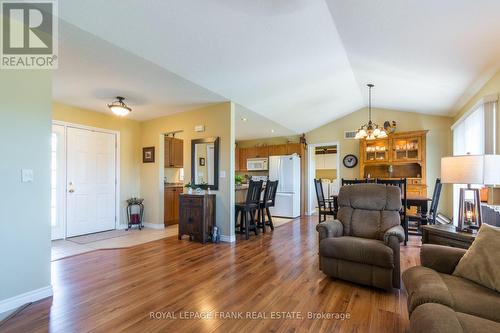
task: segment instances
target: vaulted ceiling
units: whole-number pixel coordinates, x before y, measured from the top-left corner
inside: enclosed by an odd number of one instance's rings
[[[500,63],[500,1],[496,0],[253,0],[152,0],[146,1],[128,0],[59,1],[60,27],[60,67],[54,75],[54,95],[57,100],[107,113],[105,104],[118,94],[130,96],[130,104],[135,108],[130,118],[144,120],[191,109],[202,105],[230,100],[241,106],[242,114],[256,114],[256,119],[267,119],[266,128],[258,135],[274,136],[269,128],[279,127],[278,132],[286,134],[304,132],[346,115],[367,105],[365,83],[375,82],[373,106],[429,114],[452,115],[482,83],[494,74]]]

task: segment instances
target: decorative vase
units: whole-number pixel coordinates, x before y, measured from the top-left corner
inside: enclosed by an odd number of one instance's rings
[[[193,189],[192,188],[188,188],[188,194],[192,194],[193,193]]]

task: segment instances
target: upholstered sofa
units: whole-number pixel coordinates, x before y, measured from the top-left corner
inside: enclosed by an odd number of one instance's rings
[[[421,266],[411,267],[404,272],[402,278],[408,294],[408,309],[410,316],[411,333],[485,333],[500,332],[500,294],[494,290],[484,287],[469,280],[452,275],[455,268],[466,250],[431,244],[424,244],[421,249]]]
[[[338,197],[339,210],[338,210],[337,220],[323,222],[317,225],[317,230],[319,234],[319,257],[320,269],[328,276],[388,290],[400,287],[400,244],[404,239],[404,231],[400,224],[401,195],[399,187],[376,184],[355,184],[341,187]]]

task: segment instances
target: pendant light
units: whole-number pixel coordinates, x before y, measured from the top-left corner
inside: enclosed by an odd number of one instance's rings
[[[131,108],[127,106],[124,102],[125,98],[120,96],[116,96],[117,100],[107,105],[108,107],[115,115],[122,116],[122,117],[128,115],[132,110]]]
[[[369,122],[361,126],[356,132],[355,139],[361,139],[372,140],[386,138],[387,134],[384,128],[379,126],[378,124],[372,122],[371,116],[372,112],[371,105],[371,89],[375,86],[372,84],[367,84],[369,92]]]

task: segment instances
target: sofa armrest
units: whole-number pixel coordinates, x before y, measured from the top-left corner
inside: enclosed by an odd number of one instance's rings
[[[403,242],[405,239],[405,233],[403,228],[401,225],[397,225],[392,227],[385,231],[383,238],[385,243],[385,244],[389,245],[390,241],[390,237],[396,237],[399,243]]]
[[[343,226],[341,222],[337,220],[332,220],[334,221],[327,221],[319,223],[316,227],[317,232],[318,230],[319,236],[319,240],[321,241],[322,239],[335,237],[339,237],[343,235]]]
[[[421,248],[420,257],[421,265],[435,270],[441,273],[448,274],[452,274],[456,266],[466,251],[465,249],[462,249],[432,244],[423,244]]]

